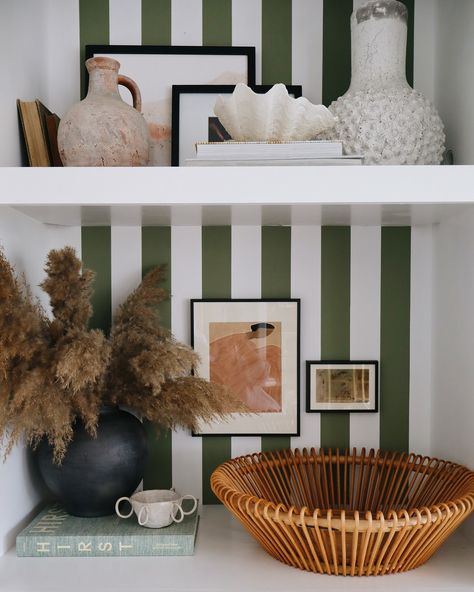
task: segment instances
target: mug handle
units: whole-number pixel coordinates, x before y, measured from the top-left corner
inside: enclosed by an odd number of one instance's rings
[[[138,517],[138,522],[140,526],[145,526],[148,521],[148,510],[146,506],[142,506],[142,507],[139,512]],[[143,521],[142,516],[143,512],[145,512],[145,518]]]
[[[198,500],[192,495],[188,494],[183,496],[182,496],[181,500],[188,499],[190,499],[194,501],[194,504],[191,510],[184,512],[186,511],[182,510],[183,514],[184,515],[188,515],[193,514],[196,509],[198,504]]]
[[[129,514],[128,515],[124,515],[120,513],[119,506],[122,501],[128,501],[130,504],[130,498],[126,497],[122,497],[117,500],[117,501],[115,505],[115,511],[117,515],[121,518],[126,519],[132,516],[133,512],[133,506],[131,509]]]
[[[177,513],[176,511],[177,515],[179,511],[180,515],[180,518],[178,519],[172,511],[172,515],[171,515],[174,522],[179,523],[183,521],[184,517],[184,513],[179,503],[175,502],[173,502],[173,508],[176,507]]]

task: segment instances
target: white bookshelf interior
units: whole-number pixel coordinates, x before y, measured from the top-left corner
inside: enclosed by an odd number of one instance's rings
[[[198,226],[203,225],[353,225],[357,226],[404,225],[429,228],[432,248],[431,300],[428,305],[433,336],[432,371],[433,395],[430,408],[431,454],[457,461],[474,468],[473,396],[474,272],[474,125],[471,42],[474,37],[474,12],[471,0],[451,2],[432,0],[438,11],[439,59],[431,73],[426,73],[425,87],[431,87],[448,128],[448,139],[461,166],[419,167],[303,167],[199,168],[37,169],[21,167],[14,101],[17,96],[40,95],[42,90],[46,100],[54,96],[52,85],[58,79],[53,68],[54,46],[50,49],[42,72],[39,63],[24,61],[12,74],[0,108],[3,125],[0,160],[0,245],[7,241],[12,262],[25,272],[31,285],[39,284],[44,257],[49,248],[67,243],[81,225],[141,226],[146,225]],[[223,507],[204,507],[194,558],[18,559],[11,547],[16,533],[43,497],[24,449],[16,449],[0,470],[0,573],[1,592],[149,591],[234,591],[343,590],[413,590],[448,591],[474,590],[474,527],[472,518],[425,566],[412,572],[385,578],[340,578],[304,573],[277,563],[264,552]],[[14,28],[0,20],[0,38],[5,43],[4,66],[8,59],[7,45],[18,48]],[[30,26],[32,35],[23,50],[33,56],[38,42],[34,14]],[[445,396],[445,365],[456,399]],[[27,26],[18,5],[14,26]],[[66,92],[57,99],[64,105],[72,102]],[[463,35],[457,35],[458,24],[464,24]],[[75,80],[79,71],[67,75]],[[456,61],[456,51],[465,61]],[[40,3],[33,8],[41,13]]]

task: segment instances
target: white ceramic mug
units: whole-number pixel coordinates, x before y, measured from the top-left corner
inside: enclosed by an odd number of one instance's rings
[[[190,495],[186,495],[182,496],[173,490],[147,490],[135,493],[130,497],[122,497],[117,500],[115,507],[116,514],[121,518],[130,518],[135,511],[139,525],[150,528],[160,528],[168,526],[173,522],[181,523],[185,516],[191,514],[196,510],[198,502],[194,496]],[[132,507],[129,514],[125,515],[120,513],[119,507],[122,501],[128,501]],[[188,511],[184,511],[182,507],[182,503],[184,499],[192,499],[194,502],[192,509]]]

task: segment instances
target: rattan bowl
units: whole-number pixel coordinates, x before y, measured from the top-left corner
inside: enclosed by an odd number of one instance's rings
[[[320,573],[342,575],[379,575],[406,571],[418,567],[427,561],[460,524],[474,510],[474,472],[458,464],[413,454],[367,451],[338,452],[299,449],[264,454],[260,453],[233,459],[219,466],[211,477],[212,490],[269,554],[280,561],[297,568]]]

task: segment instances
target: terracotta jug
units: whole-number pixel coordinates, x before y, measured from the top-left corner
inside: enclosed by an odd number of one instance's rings
[[[139,89],[135,82],[129,78],[118,74],[120,64],[116,60],[106,57],[95,57],[87,60],[86,65],[89,75],[89,86],[86,98],[73,106],[61,121],[58,131],[58,146],[62,162],[66,166],[144,166],[148,164],[149,156],[149,134],[147,125],[141,113],[141,98]],[[129,89],[133,98],[133,108],[122,100],[118,91],[118,85],[122,85]]]

